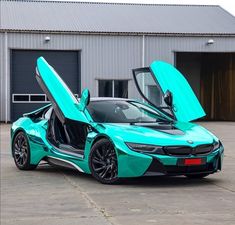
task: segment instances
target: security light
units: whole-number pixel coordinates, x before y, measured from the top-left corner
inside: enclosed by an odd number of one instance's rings
[[[214,40],[213,39],[209,39],[207,42],[207,45],[211,45],[214,44]]]
[[[51,41],[50,40],[50,37],[48,36],[46,36],[44,40],[47,42]]]

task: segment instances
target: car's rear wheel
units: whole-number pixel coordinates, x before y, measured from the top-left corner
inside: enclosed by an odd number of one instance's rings
[[[92,148],[90,153],[89,160],[89,164],[91,172],[94,178],[98,180],[100,182],[104,184],[115,184],[119,182],[121,178],[118,178],[118,170],[117,157],[113,144],[107,139],[101,139],[95,143]]]
[[[208,176],[210,174],[206,173],[204,174],[190,174],[184,175],[188,178],[193,179],[201,179]]]
[[[12,151],[14,160],[17,167],[22,170],[32,170],[36,168],[38,166],[30,164],[30,147],[25,133],[21,131],[15,135],[13,142],[12,149]]]

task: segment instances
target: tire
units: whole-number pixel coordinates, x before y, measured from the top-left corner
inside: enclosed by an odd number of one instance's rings
[[[201,179],[208,176],[210,174],[204,173],[206,174],[191,174],[185,175],[187,178],[192,179]]]
[[[89,157],[89,165],[91,172],[92,175],[95,179],[104,184],[116,184],[120,182],[120,178],[118,178],[118,170],[117,157],[113,144],[107,139],[101,139],[98,141],[92,146],[91,151]]]
[[[12,148],[12,152],[15,164],[19,170],[32,170],[36,168],[38,166],[30,164],[30,148],[28,140],[26,135],[24,132],[20,131],[21,132],[17,133],[13,140]]]

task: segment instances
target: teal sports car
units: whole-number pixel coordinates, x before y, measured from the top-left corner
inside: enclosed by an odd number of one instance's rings
[[[90,174],[101,183],[112,184],[119,182],[122,178],[146,176],[173,175],[184,175],[190,178],[201,178],[221,170],[224,152],[224,148],[217,137],[202,126],[189,122],[205,116],[205,112],[187,81],[179,71],[167,62],[155,61],[147,68],[133,69],[133,77],[137,88],[144,101],[119,98],[91,98],[88,89],[83,90],[81,98],[77,99],[53,68],[41,57],[37,59],[36,78],[40,86],[47,96],[51,103],[35,111],[27,113],[13,123],[11,131],[12,145],[12,156],[17,167],[22,170],[34,170],[41,161],[45,161],[52,165],[62,166],[72,168],[84,173]]]

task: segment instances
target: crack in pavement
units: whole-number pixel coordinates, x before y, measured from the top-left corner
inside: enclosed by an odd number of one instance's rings
[[[33,216],[34,219],[39,220],[44,219],[42,220],[49,219],[60,219],[62,220],[67,218],[71,219],[75,219],[90,218],[96,218],[99,216],[72,216],[68,215],[70,216],[62,216],[64,217],[56,216],[43,216],[43,219],[41,216],[37,217]],[[25,221],[30,220],[33,218],[31,217],[24,217],[26,218],[22,217],[24,218],[1,218],[1,219],[0,223],[2,221]]]
[[[89,193],[84,192],[79,185],[70,179],[66,174],[61,171],[59,171],[63,176],[68,183],[72,185],[79,193],[81,195],[88,205],[90,207],[96,210],[110,225],[119,225],[113,219],[113,217],[105,210],[106,209],[101,207],[87,194]]]

